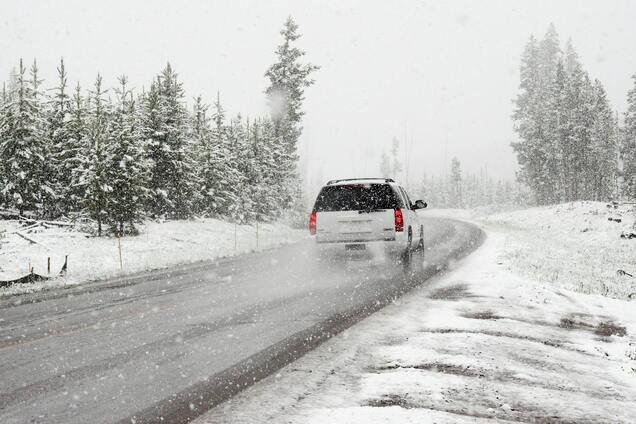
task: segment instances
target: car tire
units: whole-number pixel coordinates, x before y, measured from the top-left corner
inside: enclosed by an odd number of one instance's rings
[[[410,267],[413,257],[413,251],[409,246],[401,255],[400,262],[406,267]]]
[[[424,236],[423,227],[422,225],[420,232],[420,240],[419,240],[417,249],[422,252],[423,255],[424,251]]]
[[[408,239],[408,243],[406,249],[401,253],[400,257],[400,261],[405,268],[410,268],[412,261],[413,257],[412,238],[412,230],[409,226]]]

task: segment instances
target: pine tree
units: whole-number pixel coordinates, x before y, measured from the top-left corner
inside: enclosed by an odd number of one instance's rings
[[[567,170],[566,179],[567,183],[566,190],[566,201],[586,199],[586,186],[588,179],[587,175],[590,169],[588,165],[590,146],[593,100],[591,83],[587,74],[577,62],[572,72],[568,74],[568,84],[566,90],[565,104],[569,112],[569,118],[567,122],[567,132],[565,142],[568,146],[567,150],[569,166]]]
[[[248,145],[249,153],[247,158],[250,162],[249,173],[247,177],[247,181],[251,188],[251,194],[254,216],[257,221],[262,221],[275,218],[277,214],[276,192],[275,175],[273,171],[277,166],[275,162],[272,147],[273,126],[269,120],[256,119],[249,127],[248,132]]]
[[[520,140],[511,144],[516,153],[519,166],[518,176],[519,180],[529,185],[535,191],[539,203],[544,203],[549,199],[545,199],[544,191],[541,187],[545,186],[543,169],[545,161],[545,155],[542,151],[543,133],[542,106],[541,102],[542,94],[542,83],[540,75],[539,52],[539,46],[537,40],[531,35],[522,56],[520,88],[520,92],[515,102],[516,106],[513,116],[516,131],[519,135]]]
[[[198,95],[195,99],[191,116],[191,128],[194,146],[195,158],[198,167],[200,171],[199,173],[201,182],[200,189],[200,203],[196,205],[195,210],[206,215],[210,215],[209,205],[212,204],[209,194],[210,183],[209,178],[210,174],[212,153],[210,119],[207,115],[209,106],[204,103],[202,97]]]
[[[0,94],[0,126],[3,121],[3,116],[6,111],[5,108],[9,101],[8,95],[5,82],[3,82],[3,86]],[[7,179],[4,173],[4,166],[0,166],[0,187],[7,187]],[[0,188],[0,207],[5,207],[6,205],[4,190]],[[0,154],[2,151],[2,138],[0,139]],[[2,137],[3,131],[1,126],[0,127],[0,137]]]
[[[82,200],[83,211],[97,222],[97,233],[100,237],[103,232],[103,225],[108,216],[108,200],[112,189],[109,179],[108,165],[110,161],[110,150],[108,144],[108,122],[111,111],[111,106],[105,98],[105,92],[102,87],[102,77],[98,75],[94,85],[94,89],[89,92],[89,101],[84,138],[82,142],[84,147],[80,155],[80,165],[77,177],[76,186],[82,189],[84,196]]]
[[[27,81],[26,70],[21,59],[18,70],[14,76],[15,80],[7,102],[0,113],[0,165],[3,169],[2,173],[5,179],[2,191],[7,207],[17,209],[21,215],[28,211],[40,216],[43,204],[51,190],[44,176],[46,155],[45,137],[43,133],[44,127],[44,120],[41,107],[41,94],[39,90],[40,81],[37,74],[37,67],[35,63],[31,69],[31,78]]]
[[[632,199],[636,199],[636,74],[632,76],[634,83],[633,87],[628,92],[627,98],[628,106],[624,118],[624,127],[622,148],[623,168],[624,192],[626,196]]]
[[[391,153],[391,162],[392,174],[393,178],[397,178],[399,173],[402,171],[402,165],[399,160],[399,148],[400,144],[399,140],[394,136],[392,140]]]
[[[72,185],[73,171],[79,164],[79,146],[71,133],[71,100],[67,92],[67,75],[63,59],[61,59],[58,68],[58,85],[54,88],[52,97],[49,103],[47,122],[47,137],[51,150],[51,167],[53,172],[52,179],[56,195],[55,202],[55,215],[63,215],[71,211],[78,198],[72,195]]]
[[[140,135],[137,129],[135,105],[132,91],[128,89],[126,77],[122,75],[119,79],[120,86],[116,91],[116,104],[109,121],[108,136],[109,151],[107,168],[109,184],[112,188],[108,196],[108,219],[111,224],[113,233],[119,236],[138,233],[134,225],[141,221],[147,195],[146,182],[146,166],[143,156],[143,148]]]
[[[165,184],[164,177],[168,160],[167,155],[167,148],[162,145],[162,128],[163,124],[159,104],[159,78],[153,80],[148,91],[143,94],[140,99],[142,106],[142,112],[140,118],[140,133],[142,137],[145,148],[145,158],[148,162],[148,168],[149,176],[148,184],[149,194],[148,203],[145,209],[154,217],[158,217],[166,213],[167,194],[164,188]]]
[[[69,178],[69,184],[60,188],[60,209],[63,214],[70,214],[82,211],[85,194],[85,185],[81,182],[82,174],[82,166],[88,150],[88,139],[86,135],[87,131],[87,119],[86,102],[81,92],[81,88],[78,82],[73,95],[69,107],[69,120],[65,131],[68,137],[66,141],[63,145],[58,145],[56,158],[58,175],[63,175],[63,180]]]
[[[284,41],[276,50],[277,61],[269,67],[265,74],[270,83],[266,91],[270,107],[274,130],[274,137],[279,139],[282,150],[279,165],[281,172],[281,188],[286,188],[290,191],[284,195],[285,201],[284,207],[292,207],[291,203],[298,200],[297,193],[300,189],[300,179],[297,174],[296,165],[298,160],[297,153],[297,143],[302,132],[301,121],[304,114],[302,107],[305,88],[314,84],[311,74],[320,68],[309,63],[302,63],[301,59],[306,53],[294,45],[300,37],[297,26],[292,17],[288,17],[281,32]],[[299,209],[303,209],[301,204]]]
[[[306,53],[293,45],[301,36],[298,32],[298,26],[290,15],[280,33],[283,37],[283,43],[276,49],[277,61],[266,71],[265,76],[270,80],[270,85],[266,90],[272,112],[272,116],[277,130],[288,130],[292,132],[286,135],[286,140],[289,144],[290,150],[295,150],[295,145],[302,129],[299,126],[303,115],[302,104],[304,97],[304,89],[312,85],[315,81],[309,76],[320,67],[308,63],[304,64],[299,61]],[[285,121],[291,125],[291,129],[282,127]]]
[[[149,208],[154,217],[164,217],[176,219],[184,219],[192,216],[198,203],[199,194],[196,189],[198,181],[196,173],[196,163],[194,159],[194,147],[190,136],[188,115],[184,102],[183,88],[171,66],[168,64],[153,83],[144,103],[143,133],[146,141],[150,170],[150,193]]]
[[[540,88],[544,95],[547,91],[550,83],[554,77],[559,59],[561,56],[561,52],[559,36],[553,23],[551,23],[544,37],[540,43],[538,51],[539,72]]]
[[[618,135],[616,131],[617,123],[609,104],[605,90],[600,81],[595,80],[593,90],[594,99],[593,106],[593,120],[590,138],[591,146],[588,163],[588,198],[600,201],[614,198],[616,194],[614,188],[618,166],[617,160],[618,154]]]
[[[55,188],[55,181],[54,164],[52,158],[52,147],[47,134],[46,107],[47,100],[41,88],[43,80],[39,79],[39,70],[36,59],[34,60],[30,69],[30,82],[32,90],[34,102],[36,120],[34,124],[34,134],[39,141],[41,157],[34,165],[36,165],[38,174],[40,205],[36,215],[43,217],[53,217],[56,215],[55,208],[55,203],[57,199],[57,194]]]
[[[451,206],[455,208],[463,208],[462,187],[462,179],[461,166],[459,161],[455,156],[451,162],[451,174],[450,178],[451,186]]]
[[[233,182],[231,190],[234,201],[228,208],[228,216],[235,222],[244,223],[250,220],[250,211],[252,207],[251,201],[247,185],[247,170],[248,164],[244,157],[246,146],[245,147],[246,134],[245,129],[242,125],[240,115],[230,120],[226,129],[227,145],[229,154],[228,158],[231,165],[230,171]]]
[[[385,178],[389,178],[393,177],[392,173],[392,169],[391,162],[390,158],[386,151],[383,151],[381,156],[380,163],[380,172],[382,177]]]
[[[202,173],[205,180],[206,190],[205,194],[206,202],[206,208],[212,216],[221,217],[229,216],[231,207],[236,203],[235,188],[238,183],[237,173],[235,168],[236,164],[231,162],[230,151],[230,144],[228,140],[228,129],[225,120],[225,112],[221,104],[219,93],[213,106],[212,121],[212,127],[210,135],[209,154],[209,163],[205,164]]]

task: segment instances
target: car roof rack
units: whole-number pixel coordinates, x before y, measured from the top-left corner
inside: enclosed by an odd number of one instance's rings
[[[350,181],[371,180],[382,180],[386,182],[387,183],[394,183],[395,181],[390,178],[386,178],[373,177],[369,178],[358,178],[340,179],[332,180],[328,181],[326,185],[330,185],[335,184],[341,182]]]

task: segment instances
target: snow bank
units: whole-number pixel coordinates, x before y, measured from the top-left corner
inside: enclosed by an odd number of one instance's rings
[[[0,246],[0,280],[14,279],[27,273],[30,265],[35,272],[46,275],[48,256],[52,263],[52,274],[58,273],[68,254],[68,278],[49,282],[0,289],[0,296],[42,289],[46,287],[76,284],[86,281],[122,275],[134,272],[205,260],[257,250],[256,226],[250,225],[238,225],[215,219],[202,219],[188,221],[148,222],[141,227],[141,235],[121,238],[122,263],[120,268],[118,239],[114,238],[87,238],[84,234],[59,228],[40,229],[28,235],[39,243],[33,244],[13,233],[18,229],[16,221],[0,221],[0,233],[6,229],[5,243]],[[284,243],[296,241],[306,236],[307,232],[292,229],[285,225],[276,224],[258,224],[258,249],[270,247]]]

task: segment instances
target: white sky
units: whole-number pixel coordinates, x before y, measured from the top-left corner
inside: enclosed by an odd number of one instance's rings
[[[418,182],[423,172],[436,175],[444,170],[452,156],[458,156],[466,170],[477,172],[484,166],[494,178],[512,178],[517,165],[509,145],[514,136],[511,123],[512,101],[517,91],[520,54],[531,32],[541,37],[550,22],[554,22],[563,42],[570,36],[590,74],[604,82],[614,107],[623,112],[631,75],[636,73],[636,1],[390,1],[155,1],[1,1],[0,12],[0,75],[6,78],[21,56],[27,61],[37,58],[47,86],[54,84],[55,66],[63,55],[71,78],[87,86],[99,71],[110,86],[115,85],[116,77],[124,72],[138,89],[145,85],[169,60],[180,74],[189,99],[200,93],[210,103],[220,89],[223,103],[230,112],[253,116],[266,113],[264,71],[274,59],[274,50],[280,40],[279,31],[287,15],[293,14],[302,31],[301,47],[308,51],[307,58],[323,68],[315,75],[316,85],[307,91],[302,156],[311,176],[323,179],[378,174],[379,153],[390,145],[392,137],[408,138],[410,180]]]

